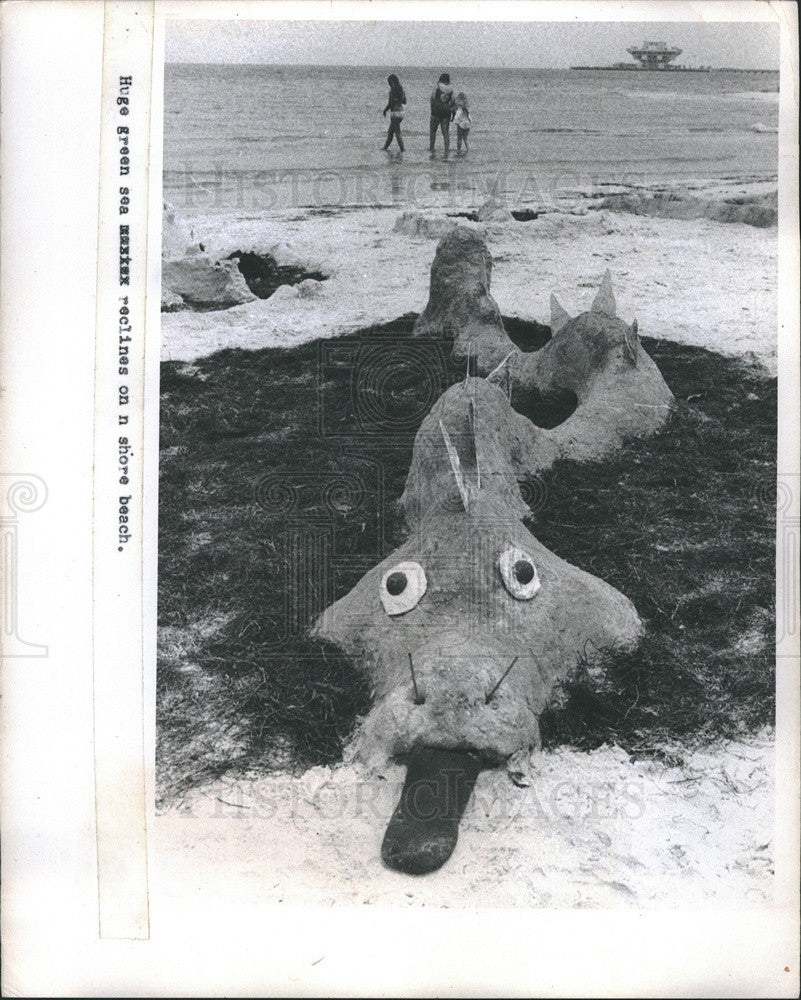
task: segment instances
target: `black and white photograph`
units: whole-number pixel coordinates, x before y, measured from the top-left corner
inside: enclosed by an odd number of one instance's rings
[[[798,13],[792,3],[749,0],[472,2],[153,0],[30,3],[1,4],[0,425],[2,551],[0,676],[3,993],[12,996],[303,996],[792,997],[799,993],[799,483]]]
[[[776,477],[778,24],[167,22],[165,44],[159,525],[158,799],[176,866],[232,852],[224,874],[273,901],[443,906],[642,907],[700,903],[768,905],[772,894]],[[208,835],[221,816],[232,821],[223,846]]]

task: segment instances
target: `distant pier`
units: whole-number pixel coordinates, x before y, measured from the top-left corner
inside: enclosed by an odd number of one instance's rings
[[[645,67],[632,63],[618,63],[618,64],[599,66],[573,66],[569,68],[573,70],[614,71],[622,71],[647,72],[652,71],[650,67]],[[714,70],[708,66],[693,67],[680,65],[674,65],[655,71],[668,73],[685,72],[708,73],[714,71],[745,72],[770,72],[765,70]]]
[[[710,72],[711,67],[707,66],[694,67],[677,64],[673,62],[682,52],[680,48],[672,47],[663,42],[653,41],[646,41],[640,46],[632,46],[626,50],[636,61],[627,63],[621,62],[606,66],[582,66],[570,67],[574,70],[635,71],[660,72]]]

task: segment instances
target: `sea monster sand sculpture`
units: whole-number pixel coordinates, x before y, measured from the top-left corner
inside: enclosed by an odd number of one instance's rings
[[[600,670],[611,652],[635,648],[642,634],[642,623],[628,598],[603,581],[572,566],[544,547],[523,524],[529,513],[517,483],[563,457],[594,458],[617,447],[623,438],[651,433],[668,418],[671,394],[631,328],[615,318],[610,283],[605,280],[591,311],[571,320],[557,309],[554,338],[535,356],[515,355],[489,293],[489,253],[471,232],[468,239],[456,231],[441,242],[432,271],[432,299],[419,325],[429,323],[434,312],[452,319],[457,349],[469,332],[472,353],[483,371],[505,360],[515,381],[531,378],[534,391],[571,388],[579,398],[575,412],[560,427],[544,430],[513,410],[505,390],[488,378],[469,377],[440,396],[418,431],[401,504],[410,530],[407,541],[361,579],[353,590],[322,613],[314,630],[366,667],[374,687],[374,706],[360,724],[351,749],[354,757],[374,766],[391,757],[407,764],[406,783],[383,840],[382,857],[388,866],[414,875],[435,871],[449,858],[457,842],[459,822],[481,768],[503,766],[519,771],[539,744],[539,716],[559,698],[561,685],[582,662]],[[452,252],[454,243],[469,250],[449,287],[436,287],[437,263]]]

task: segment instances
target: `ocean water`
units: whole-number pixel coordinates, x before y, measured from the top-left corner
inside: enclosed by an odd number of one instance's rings
[[[294,207],[360,205],[470,205],[495,190],[512,207],[575,196],[577,190],[637,185],[682,186],[691,181],[774,178],[777,172],[778,73],[666,73],[551,70],[449,69],[456,90],[467,93],[473,125],[468,154],[456,157],[453,125],[450,157],[444,159],[441,134],[433,161],[428,154],[429,94],[440,70],[424,69],[186,64],[166,66],[164,113],[164,197],[186,213],[227,212],[244,216]],[[401,79],[409,101],[402,129],[406,148],[403,156],[382,152],[388,120],[380,115],[387,100],[386,76],[394,70]]]

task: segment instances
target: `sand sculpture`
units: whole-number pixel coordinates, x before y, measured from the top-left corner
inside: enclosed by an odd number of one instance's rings
[[[187,308],[206,310],[227,308],[254,300],[256,296],[250,291],[234,260],[216,260],[209,256],[176,217],[175,209],[164,201],[162,219],[162,311],[174,311]]]
[[[469,377],[440,396],[419,429],[401,502],[409,529],[407,541],[361,579],[354,589],[324,612],[314,630],[366,667],[374,687],[374,705],[359,727],[349,752],[371,766],[393,757],[407,764],[406,783],[384,838],[382,857],[388,866],[416,875],[436,870],[449,858],[457,842],[458,825],[479,771],[486,767],[522,768],[539,744],[539,717],[560,695],[561,686],[581,662],[599,671],[611,653],[636,648],[643,626],[630,600],[607,583],[568,564],[541,544],[523,522],[530,513],[520,494],[519,482],[563,457],[594,458],[613,450],[626,437],[651,434],[668,418],[671,395],[633,329],[615,317],[610,282],[606,278],[590,312],[572,319],[554,305],[554,338],[537,354],[526,356],[507,340],[496,304],[489,295],[490,257],[482,241],[467,230],[457,230],[442,239],[432,268],[431,298],[417,328],[451,332],[458,354],[467,346],[489,378]],[[575,412],[557,428],[542,429],[515,411],[494,370],[503,362],[513,385],[544,393],[568,389],[578,396]]]

